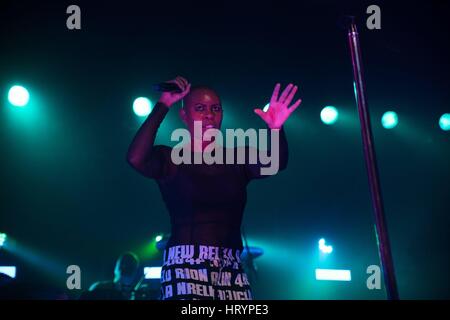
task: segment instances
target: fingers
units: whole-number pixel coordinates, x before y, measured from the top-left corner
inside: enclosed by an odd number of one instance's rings
[[[180,76],[178,76],[174,79],[166,82],[177,84],[176,85],[180,88],[181,92],[184,92],[189,84],[187,80],[184,78]]]
[[[296,92],[297,92],[298,88],[297,86],[294,86],[292,89],[284,102],[287,105],[289,105],[294,97]]]
[[[173,79],[165,82],[169,83],[173,83],[178,84],[177,80],[175,79]]]
[[[270,104],[274,104],[273,103],[277,102],[280,88],[280,85],[281,87],[280,83],[277,83],[274,89],[270,102]]]
[[[176,79],[180,80],[183,85],[183,89],[184,88],[188,85],[188,81],[184,78],[180,76],[179,77],[178,75]]]
[[[182,92],[184,91],[186,86],[184,82],[178,77],[175,80],[175,82],[180,89],[181,93]]]
[[[293,87],[293,84],[290,83],[285,89],[278,100],[280,102],[284,103],[288,96],[290,92]]]
[[[183,92],[181,94],[183,99],[189,92],[191,87],[191,84],[188,84]]]
[[[298,99],[292,106],[288,108],[288,110],[290,114],[301,104],[302,100],[300,99]]]
[[[262,120],[266,121],[265,120],[265,112],[263,110],[259,109],[254,109],[254,112],[262,118]]]

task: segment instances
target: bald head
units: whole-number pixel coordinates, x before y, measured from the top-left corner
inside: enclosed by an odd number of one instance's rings
[[[205,86],[192,86],[188,94],[183,98],[182,102],[182,106],[184,109],[187,105],[191,105],[197,102],[207,103],[218,102],[220,105],[220,99],[219,95],[215,92],[215,90],[209,87]]]
[[[205,86],[194,86],[196,87],[191,87],[190,92],[184,97],[182,107],[179,112],[180,117],[185,124],[192,135],[194,134],[194,123],[201,120],[203,128],[212,127],[220,130],[222,119],[222,108],[220,98],[214,90]]]

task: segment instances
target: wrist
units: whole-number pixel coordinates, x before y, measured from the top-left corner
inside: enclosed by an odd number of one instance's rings
[[[169,102],[163,99],[159,99],[157,103],[158,103],[162,104],[168,108],[170,108],[172,104],[172,103]]]

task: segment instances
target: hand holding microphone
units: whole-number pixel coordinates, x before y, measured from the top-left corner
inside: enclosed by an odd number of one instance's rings
[[[191,85],[185,78],[178,76],[175,79],[162,83],[155,85],[155,89],[162,92],[162,93],[158,101],[164,104],[169,108],[175,103],[184,98],[190,91]]]

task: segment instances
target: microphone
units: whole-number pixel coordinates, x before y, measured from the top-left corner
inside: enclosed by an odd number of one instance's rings
[[[170,92],[181,93],[182,91],[177,84],[168,82],[164,82],[156,84],[153,85],[153,89],[160,92]]]

